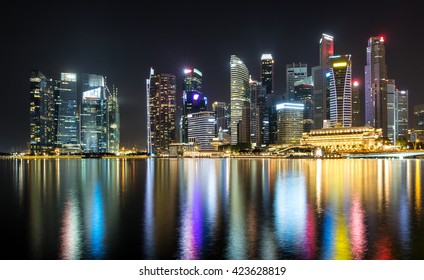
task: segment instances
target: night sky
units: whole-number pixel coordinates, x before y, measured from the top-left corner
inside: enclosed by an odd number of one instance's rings
[[[156,72],[172,73],[177,76],[177,101],[180,102],[183,68],[194,67],[203,72],[203,89],[210,103],[214,101],[229,101],[229,55],[234,54],[241,58],[247,66],[253,79],[258,79],[261,53],[271,53],[275,61],[275,91],[282,94],[285,90],[285,67],[286,63],[308,63],[308,71],[319,63],[319,40],[323,32],[334,36],[335,54],[352,54],[353,77],[363,81],[367,42],[370,36],[384,36],[388,71],[388,78],[395,79],[397,88],[409,90],[410,113],[415,105],[424,103],[424,95],[420,89],[423,77],[424,57],[422,53],[424,17],[414,2],[400,1],[395,5],[389,2],[368,1],[364,3],[341,1],[315,1],[310,3],[302,1],[287,6],[286,1],[257,1],[247,4],[212,1],[144,1],[134,2],[116,1],[110,2],[46,1],[10,1],[11,8],[1,7],[1,71],[3,83],[0,116],[1,131],[0,138],[0,151],[6,152],[25,149],[29,140],[29,70],[38,68],[49,77],[57,77],[62,72],[91,73],[107,76],[109,86],[118,86],[121,117],[121,146],[144,149],[146,144],[146,100],[145,81],[152,66]]]

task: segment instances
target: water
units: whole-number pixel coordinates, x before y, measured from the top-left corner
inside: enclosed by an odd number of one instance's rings
[[[0,240],[5,245],[0,252],[0,259],[49,259],[103,259],[120,260],[143,259],[290,259],[294,260],[373,259],[424,260],[424,221],[422,177],[424,161],[419,159],[392,160],[376,159],[327,159],[323,160],[305,159],[174,159],[44,159],[32,160],[6,159],[0,160]]]

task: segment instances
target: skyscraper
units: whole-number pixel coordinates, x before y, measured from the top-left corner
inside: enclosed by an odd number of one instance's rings
[[[53,85],[49,79],[39,70],[31,70],[30,73],[30,148],[30,154],[41,154],[50,152],[54,149],[56,127],[54,121],[54,96]]]
[[[314,124],[316,130],[323,127],[324,120],[329,119],[329,97],[326,80],[326,74],[330,67],[328,58],[334,54],[334,45],[333,36],[332,36],[323,33],[319,42],[320,52],[320,62],[319,66],[312,67],[312,73],[314,84],[314,105],[315,103]]]
[[[291,64],[287,64],[286,67],[286,94],[285,98],[287,102],[293,101],[295,100],[294,93],[294,85],[295,83],[304,79],[307,78],[308,74],[307,68],[307,64],[301,64],[303,63],[295,64],[297,63],[293,63]]]
[[[268,142],[269,136],[269,109],[267,106],[266,99],[267,95],[266,91],[266,87],[259,82],[252,80],[249,81],[250,97],[250,105],[251,103],[250,112],[250,142],[257,145],[261,145]]]
[[[295,102],[300,102],[304,104],[303,119],[303,132],[309,132],[313,129],[314,125],[314,103],[313,97],[314,91],[314,87],[311,75],[309,77],[302,80],[294,83],[294,98]]]
[[[356,127],[361,126],[363,126],[363,123],[361,115],[361,109],[360,92],[360,88],[358,80],[354,80],[352,84],[352,126]]]
[[[105,79],[102,75],[83,73],[82,76],[82,82],[81,111],[80,115],[81,121],[81,148],[84,153],[102,153],[107,152],[107,102],[105,90]]]
[[[186,143],[188,142],[188,122],[187,118],[188,114],[194,113],[207,110],[207,98],[203,96],[202,91],[202,72],[195,68],[191,69],[184,69],[184,77],[182,85],[182,111],[180,133],[181,131],[181,142]]]
[[[198,146],[200,150],[212,150],[213,148],[210,142],[215,136],[215,113],[211,111],[205,111],[201,112],[193,113],[187,115],[188,123],[188,139],[195,139],[196,146]]]
[[[249,86],[249,74],[248,70],[246,66],[241,59],[234,55],[231,55],[230,62],[230,104],[231,122],[230,126],[231,132],[231,145],[237,145],[238,136],[237,134],[239,123],[242,119],[243,111],[246,107],[250,107],[248,94]]]
[[[352,83],[351,78],[352,70],[351,55],[350,54],[346,55],[329,56],[330,68],[327,74],[329,87],[330,107],[330,125],[334,127],[352,127]]]
[[[216,101],[212,103],[212,110],[215,114],[216,122],[216,127],[215,134],[216,136],[218,132],[221,128],[221,131],[228,132],[229,120],[229,113],[228,106],[226,102],[222,102]]]
[[[303,116],[304,104],[300,103],[281,103],[276,105],[277,114],[278,132],[278,144],[298,144],[302,138],[303,128]]]
[[[155,154],[169,154],[169,144],[176,141],[176,131],[175,116],[176,106],[175,102],[176,88],[176,77],[172,74],[159,73],[155,74],[153,68],[151,68],[149,77],[146,81],[147,99],[147,147],[148,153]]]
[[[274,61],[271,54],[262,54],[261,58],[260,77],[261,84],[265,86],[266,88],[266,94],[270,94],[274,93]]]
[[[118,100],[118,88],[113,85],[111,93],[107,87],[106,87],[108,95],[107,96],[107,153],[116,153],[119,151],[120,141],[120,116]]]
[[[61,73],[60,79],[57,83],[57,87],[55,92],[56,98],[56,110],[57,132],[57,137],[56,144],[62,153],[80,152],[80,142],[78,104],[77,81],[77,73]]]
[[[385,54],[384,37],[369,37],[366,53],[365,80],[365,124],[377,128],[381,128],[383,131],[383,136],[387,137],[388,133],[387,124],[387,87],[386,83],[387,75],[387,67],[385,61]]]

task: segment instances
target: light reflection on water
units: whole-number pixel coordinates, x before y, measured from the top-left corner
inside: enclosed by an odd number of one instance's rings
[[[165,159],[1,160],[1,211],[7,218],[0,239],[17,244],[15,250],[1,252],[1,259],[279,259],[424,259],[424,230],[421,177],[424,171],[421,159],[396,160],[368,159],[306,160],[258,159]]]

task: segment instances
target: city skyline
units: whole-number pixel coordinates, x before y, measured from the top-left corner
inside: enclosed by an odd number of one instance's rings
[[[342,13],[334,6],[321,10],[330,16],[317,21],[313,14],[319,12],[313,5],[303,10],[299,23],[292,23],[299,15],[292,11],[272,11],[273,2],[268,8],[269,24],[247,19],[240,23],[244,13],[256,13],[261,10],[250,4],[239,7],[236,14],[231,6],[212,6],[207,12],[197,10],[193,7],[184,7],[193,12],[202,12],[203,19],[189,23],[179,16],[178,11],[184,8],[170,5],[156,11],[162,15],[154,22],[155,16],[133,11],[130,6],[114,8],[106,4],[98,7],[87,3],[84,9],[76,2],[74,6],[70,6],[57,15],[58,6],[45,4],[38,6],[34,3],[21,7],[13,6],[6,17],[6,28],[2,32],[3,37],[9,38],[8,43],[2,47],[7,55],[3,69],[6,81],[4,110],[0,113],[1,125],[8,134],[0,136],[0,151],[26,149],[29,138],[29,69],[38,69],[52,77],[52,73],[67,72],[83,72],[104,75],[120,89],[121,123],[121,146],[144,149],[146,145],[145,81],[151,66],[161,73],[174,73],[177,78],[177,105],[181,100],[181,80],[186,67],[197,68],[203,72],[204,95],[208,97],[210,105],[216,101],[230,102],[230,55],[234,54],[245,63],[253,79],[258,80],[261,54],[270,53],[275,61],[275,92],[281,94],[285,91],[285,64],[307,63],[309,76],[312,67],[319,65],[319,40],[323,32],[334,37],[334,54],[352,53],[352,78],[363,83],[367,41],[371,36],[385,36],[387,78],[396,80],[397,89],[410,91],[410,117],[413,106],[424,103],[424,98],[419,93],[419,67],[421,58],[418,54],[421,38],[412,34],[415,26],[419,26],[418,12],[404,6],[393,8],[373,3],[371,7],[358,5]],[[372,10],[379,9],[379,13],[366,18],[366,8]],[[154,3],[148,3],[143,9],[149,11],[155,8]],[[160,32],[155,32],[154,23],[162,28]],[[61,23],[56,26],[52,22]],[[41,38],[45,44],[40,43]]]

